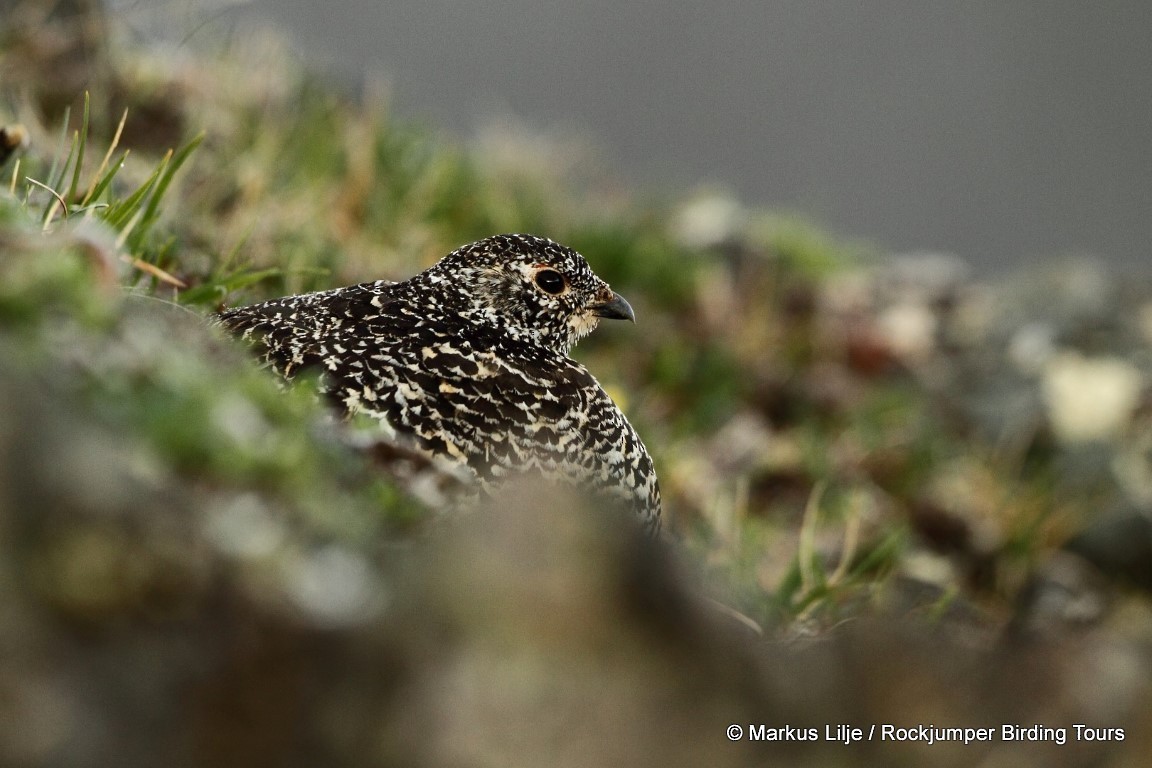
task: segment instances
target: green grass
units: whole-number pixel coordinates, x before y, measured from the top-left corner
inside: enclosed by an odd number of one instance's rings
[[[302,387],[284,391],[212,332],[202,313],[182,308],[185,283],[171,273],[182,268],[175,232],[155,226],[165,208],[165,195],[203,137],[197,136],[138,172],[141,182],[118,177],[123,162],[99,165],[89,178],[82,169],[83,157],[92,155],[87,93],[83,118],[70,136],[63,133],[53,155],[28,154],[11,162],[13,184],[0,197],[0,344],[9,377],[30,378],[61,407],[84,414],[84,422],[117,435],[124,454],[147,474],[185,488],[182,493],[224,499],[256,494],[287,517],[308,516],[312,531],[328,531],[367,546],[375,538],[403,529],[423,514],[416,503],[398,493],[362,459],[324,433],[321,408]],[[238,270],[221,274],[222,286],[211,287],[217,296],[269,276]],[[116,142],[111,139],[105,156],[114,156]]]

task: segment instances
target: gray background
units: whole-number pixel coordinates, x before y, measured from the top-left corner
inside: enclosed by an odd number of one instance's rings
[[[509,113],[535,128],[574,130],[591,138],[624,180],[645,188],[717,183],[748,202],[801,211],[840,234],[897,250],[956,251],[986,269],[1072,254],[1098,254],[1126,268],[1149,272],[1152,219],[1152,2],[1141,0],[1096,3],[1061,0],[1002,0],[979,2],[680,0],[638,3],[619,0],[392,0],[257,0],[227,9],[206,3],[184,6],[185,24],[236,30],[242,19],[269,19],[291,30],[308,57],[351,79],[372,68],[387,75],[398,110],[466,137],[491,118]]]

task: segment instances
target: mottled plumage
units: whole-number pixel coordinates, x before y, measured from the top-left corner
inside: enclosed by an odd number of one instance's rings
[[[285,298],[224,312],[219,319],[230,331],[256,344],[265,361],[287,379],[308,368],[320,371],[320,388],[344,413],[364,413],[381,421],[388,437],[433,458],[467,470],[487,492],[509,475],[534,472],[575,484],[634,511],[653,532],[659,525],[660,495],[651,457],[624,415],[587,370],[567,356],[572,346],[605,318],[633,319],[631,307],[594,274],[581,255],[548,239],[525,235],[500,235],[462,247],[411,279],[397,283],[382,281]]]

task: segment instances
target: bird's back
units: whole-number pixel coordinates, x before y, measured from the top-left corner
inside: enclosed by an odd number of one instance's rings
[[[218,316],[219,323],[233,334],[251,343],[264,361],[284,377],[292,378],[307,368],[324,368],[331,357],[342,357],[338,347],[342,341],[355,338],[361,323],[371,317],[388,318],[393,314],[385,308],[395,300],[391,295],[397,284],[387,281],[376,281],[338,289],[291,296],[225,311]],[[405,329],[397,328],[396,335],[402,335]]]
[[[388,435],[408,442],[426,454],[469,469],[487,490],[516,473],[537,473],[593,490],[598,496],[638,511],[645,525],[657,526],[661,500],[651,459],[634,429],[585,367],[549,349],[511,338],[494,328],[479,327],[448,317],[432,318],[411,305],[398,283],[377,282],[281,299],[223,312],[219,321],[232,333],[252,343],[266,364],[288,379],[310,369],[320,374],[320,389],[344,414],[365,414],[382,422]]]

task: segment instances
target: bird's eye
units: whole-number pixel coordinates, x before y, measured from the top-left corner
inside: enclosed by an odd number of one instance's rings
[[[549,294],[556,295],[562,293],[566,285],[563,275],[557,271],[552,269],[544,269],[537,272],[535,279],[536,284],[544,291]]]

